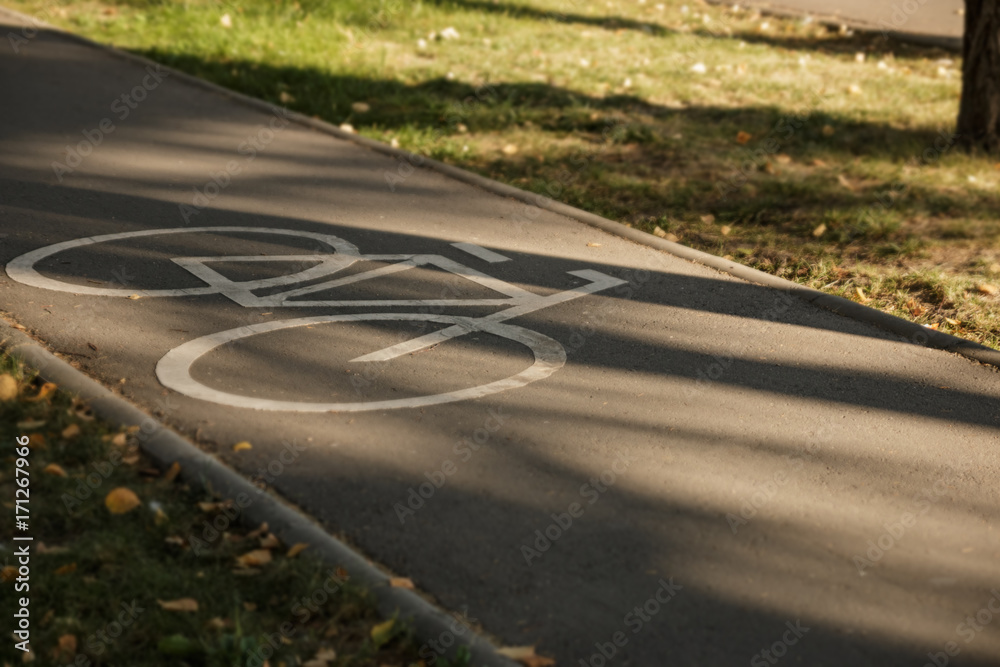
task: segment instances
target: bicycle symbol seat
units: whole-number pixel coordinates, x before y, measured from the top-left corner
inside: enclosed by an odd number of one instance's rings
[[[501,306],[505,309],[480,317],[428,313],[392,312],[335,314],[265,322],[218,332],[189,341],[167,352],[156,365],[156,374],[161,384],[186,396],[229,406],[260,410],[306,412],[349,412],[420,407],[477,398],[521,387],[549,376],[566,363],[566,352],[561,343],[536,331],[510,324],[506,320],[619,285],[626,282],[591,269],[567,272],[589,283],[572,289],[542,296],[493,277],[441,255],[417,254],[360,254],[356,246],[337,236],[285,229],[221,226],[146,230],[82,238],[43,247],[15,258],[5,267],[10,278],[25,285],[74,294],[111,297],[183,297],[220,294],[246,308],[321,307],[428,307]],[[228,343],[269,332],[328,323],[409,320],[443,324],[447,327],[349,360],[353,362],[386,362],[474,332],[484,332],[518,342],[531,350],[534,360],[531,366],[509,377],[481,385],[438,394],[386,400],[350,402],[312,402],[273,400],[225,392],[197,381],[190,372],[197,359]],[[145,289],[95,287],[56,280],[41,273],[34,267],[41,261],[61,252],[100,243],[162,235],[196,233],[245,233],[299,237],[313,241],[326,250],[296,255],[222,255],[172,258],[173,263],[197,277],[205,286],[171,289]],[[332,300],[316,298],[317,294],[334,288],[404,271],[418,267],[434,267],[500,293],[502,298]],[[272,262],[277,261],[311,263],[311,267],[286,275],[250,281],[232,281],[208,265],[217,262]],[[504,257],[476,245],[456,243],[452,245],[489,262],[507,261]],[[362,260],[389,263],[379,268],[338,278],[334,275]],[[261,294],[254,293],[288,287],[283,291]]]

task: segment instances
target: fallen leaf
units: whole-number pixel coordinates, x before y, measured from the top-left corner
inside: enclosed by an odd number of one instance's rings
[[[225,619],[218,617],[214,617],[206,622],[206,626],[212,629],[218,630],[222,630],[229,626],[231,622]]]
[[[945,317],[945,322],[953,326],[958,326],[962,323],[961,322],[957,320],[951,318]]]
[[[139,294],[133,294],[127,297],[130,300],[138,300],[142,298]]]
[[[65,470],[59,465],[55,463],[50,463],[43,468],[42,472],[56,476],[62,477],[66,477],[68,476]]]
[[[169,536],[164,539],[164,542],[173,546],[182,547],[186,546],[186,541],[183,537],[177,536]]]
[[[44,420],[24,420],[26,421],[17,422],[16,427],[17,425],[18,430],[34,430],[46,425],[48,423]]]
[[[157,600],[157,602],[162,609],[167,611],[186,612],[197,612],[199,609],[199,605],[196,599],[190,598],[183,598],[171,601],[167,601]]]
[[[854,192],[855,188],[845,176],[842,174],[837,176],[838,183],[848,189]]]
[[[751,134],[744,131],[739,131],[736,138],[737,143],[744,145],[749,142],[752,138]]]
[[[916,316],[922,315],[927,310],[923,306],[918,303],[912,298],[905,303],[906,308],[910,311],[911,315]]]
[[[534,646],[524,646],[522,647],[508,647],[500,648],[497,652],[504,656],[517,661],[528,667],[552,667],[557,663],[552,659],[536,655]]]
[[[792,158],[787,154],[779,153],[774,156],[774,158],[778,163],[783,164],[787,164],[791,162]]]
[[[865,294],[863,289],[859,286],[855,287],[855,292],[861,302],[867,302],[869,299]]]
[[[250,450],[253,448],[251,443],[247,441],[241,441],[233,445],[232,450],[235,452]]]
[[[127,433],[118,433],[111,438],[111,443],[116,446],[125,446],[127,443]]]
[[[50,396],[58,388],[55,383],[45,382],[40,388],[36,395],[25,400],[31,402],[35,402],[43,400]]]
[[[267,522],[262,522],[257,528],[247,534],[246,537],[249,539],[255,539],[263,535],[269,531],[269,526]],[[229,503],[229,500],[224,502]]]
[[[289,548],[286,554],[286,557],[293,558],[300,554],[303,551],[308,548],[309,545],[305,543],[297,543]]]
[[[178,462],[174,462],[163,476],[163,480],[168,483],[172,482],[176,479],[179,474],[181,470],[181,466]]]
[[[251,612],[256,611],[257,607],[257,604],[249,601],[244,601],[243,606],[246,611]]]
[[[811,161],[812,166],[817,167],[825,167],[826,165],[825,161],[822,160],[818,158],[816,158]]]
[[[76,437],[80,435],[81,431],[80,426],[74,423],[69,425],[61,432],[61,436],[65,439],[71,439]]]
[[[994,285],[987,283],[982,283],[977,285],[977,289],[980,293],[988,295],[994,295],[998,293],[998,288]]]
[[[857,84],[853,84],[848,87],[847,92],[852,95],[859,95],[862,93],[862,89]]]
[[[9,401],[15,399],[18,394],[18,388],[17,381],[9,374],[2,374],[0,377],[0,401]]]
[[[280,101],[284,104],[289,104],[295,102],[295,97],[285,91],[281,91],[279,95]]]
[[[137,464],[140,460],[140,455],[137,453],[131,453],[122,457],[122,462],[123,462],[129,465],[133,465]]]
[[[715,216],[712,214],[706,214],[699,217],[701,221],[706,224],[711,224],[715,222]]]
[[[822,223],[813,229],[812,235],[817,238],[821,237],[827,229],[825,223]]]
[[[393,638],[395,627],[395,619],[390,619],[374,626],[370,631],[370,635],[377,649],[389,642]]]
[[[727,236],[731,233],[732,229],[731,226],[727,225],[723,225],[720,227],[720,231],[722,235]]]
[[[18,574],[18,568],[15,566],[8,566],[3,567],[0,571],[0,582],[7,583],[15,580]]]
[[[55,575],[62,575],[69,574],[75,572],[77,568],[77,564],[74,562],[60,567],[55,570]]]
[[[49,547],[43,542],[39,542],[36,548],[36,552],[39,554],[58,555],[70,552],[68,548],[59,546],[53,547]]]
[[[588,247],[601,247],[602,244],[601,243],[589,242],[587,244]]]
[[[229,13],[224,13],[220,18],[220,23],[223,27],[228,29],[232,27],[232,19]]]
[[[44,435],[38,433],[34,433],[29,436],[28,447],[31,448],[44,448],[46,441]]]
[[[77,652],[78,642],[74,634],[64,634],[58,638],[58,645],[52,652],[53,658],[61,663],[65,660],[73,658]]]
[[[342,123],[339,125],[339,129],[345,132],[350,133],[355,133],[355,128],[351,124],[347,123]]]
[[[352,110],[357,113],[367,113],[370,109],[370,105],[364,102],[354,102],[351,106]]]
[[[263,565],[268,563],[272,560],[271,552],[266,549],[258,549],[246,553],[236,558],[237,564],[241,567],[248,568]]]
[[[935,322],[935,323],[928,325],[923,325],[926,327],[932,330],[938,330],[939,326],[939,322]]]
[[[112,514],[124,514],[138,507],[141,503],[136,494],[126,487],[118,487],[107,494],[105,501],[105,505]]]
[[[280,541],[274,534],[270,534],[270,533],[265,536],[261,537],[259,543],[260,547],[264,549],[278,549],[281,545]]]
[[[502,148],[502,152],[506,155],[513,155],[518,153],[519,149],[516,145],[508,143]]]
[[[411,590],[415,590],[415,586],[411,579],[403,577],[394,577],[390,579],[390,586],[400,588]]]

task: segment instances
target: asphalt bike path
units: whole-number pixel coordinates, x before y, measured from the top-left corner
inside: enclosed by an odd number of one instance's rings
[[[952,660],[986,666],[1000,661],[997,510],[1000,389],[996,370],[815,307],[782,291],[750,283],[304,127],[279,113],[263,113],[170,75],[47,31],[29,34],[5,17],[0,32],[25,35],[17,50],[0,47],[0,307],[8,317],[83,370],[251,478],[276,490],[373,558],[510,645],[534,644],[564,665],[915,665]],[[232,444],[246,439],[254,448],[234,453]]]

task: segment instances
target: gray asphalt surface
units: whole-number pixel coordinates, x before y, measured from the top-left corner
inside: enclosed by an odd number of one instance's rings
[[[248,475],[268,483],[374,559],[416,582],[445,606],[466,613],[507,644],[532,644],[567,665],[630,665],[924,665],[930,653],[966,666],[1000,663],[995,594],[1000,546],[996,516],[1000,481],[1000,387],[996,370],[905,342],[879,330],[541,210],[529,225],[518,221],[520,205],[445,178],[295,125],[282,126],[265,115],[167,77],[161,84],[139,66],[43,31],[15,53],[0,47],[0,264],[0,308],[70,360]],[[487,317],[502,305],[241,306],[287,287],[198,295],[205,284],[175,258],[242,257],[238,260],[188,261],[236,281],[266,279],[311,268],[332,255],[331,246],[300,235],[211,231],[133,237],[67,248],[32,264],[43,279],[77,286],[61,292],[25,283],[16,258],[53,244],[94,236],[197,227],[252,228],[338,236],[368,255],[439,255],[538,296],[586,286],[597,271],[625,283],[518,315],[504,323],[523,328],[485,331],[464,319],[470,333],[386,362],[351,360],[457,322],[342,320],[258,333],[206,352],[190,369],[196,386],[257,400],[343,404],[427,397],[483,386],[523,372],[534,363],[527,346],[508,336],[538,331],[551,374],[521,387],[454,403],[352,412],[264,411],[223,405],[168,389],[156,377],[157,366],[172,349],[219,332],[297,318],[393,312]],[[487,285],[429,264],[312,293],[313,300],[507,298]],[[72,170],[57,177],[52,167],[106,119],[115,126]],[[113,104],[145,80],[149,91],[124,119]],[[401,259],[359,259],[333,278],[391,266]],[[493,264],[451,244],[473,243],[510,259]],[[239,169],[218,192],[207,184],[232,161]],[[85,294],[97,288],[139,295],[138,299]],[[190,219],[195,190],[212,195]],[[557,365],[549,338],[561,344],[568,361]],[[156,296],[154,290],[195,288],[186,296]],[[250,439],[254,449],[235,455],[231,444]],[[408,175],[390,192],[385,173]]]
[[[964,8],[964,0],[839,0],[832,2],[821,0],[752,0],[746,4],[778,10],[791,10],[797,12],[806,12],[821,17],[838,19],[867,25],[880,30],[888,30],[919,35],[960,39],[963,33],[964,17],[961,12]]]

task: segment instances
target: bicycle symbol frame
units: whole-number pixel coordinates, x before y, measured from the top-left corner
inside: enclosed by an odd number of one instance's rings
[[[504,321],[626,283],[594,270],[569,271],[570,275],[590,281],[585,285],[543,297],[459,263],[442,255],[416,254],[361,254],[356,246],[338,236],[286,229],[219,226],[144,230],[76,239],[33,250],[10,261],[5,268],[10,279],[38,288],[83,295],[113,297],[181,297],[220,294],[246,308],[313,307],[341,307],[508,306],[504,310],[482,317],[418,313],[385,312],[325,315],[265,322],[207,335],[185,343],[167,352],[156,365],[156,376],[163,385],[186,396],[228,406],[271,411],[314,412],[350,412],[421,407],[477,398],[524,386],[549,376],[567,363],[563,344],[541,333]],[[313,402],[273,400],[228,393],[196,381],[190,372],[197,359],[230,342],[274,331],[325,323],[406,320],[440,323],[447,327],[350,360],[354,362],[385,362],[473,332],[484,332],[521,343],[532,351],[535,363],[515,375],[485,384],[433,395],[362,402]],[[34,267],[39,261],[61,252],[104,242],[181,233],[245,233],[301,237],[329,246],[332,252],[291,255],[249,256],[224,255],[175,258],[171,259],[207,285],[193,288],[143,290],[95,287],[64,282],[44,276]],[[411,269],[420,266],[433,266],[500,293],[504,298],[458,299],[308,300],[310,295],[346,285]],[[308,269],[277,277],[242,282],[230,280],[207,265],[212,262],[267,262],[272,261],[317,262]],[[386,266],[340,278],[332,276],[359,261],[393,262]],[[262,296],[254,294],[255,290],[289,286],[326,278],[330,280]],[[482,248],[477,255],[503,258]]]

